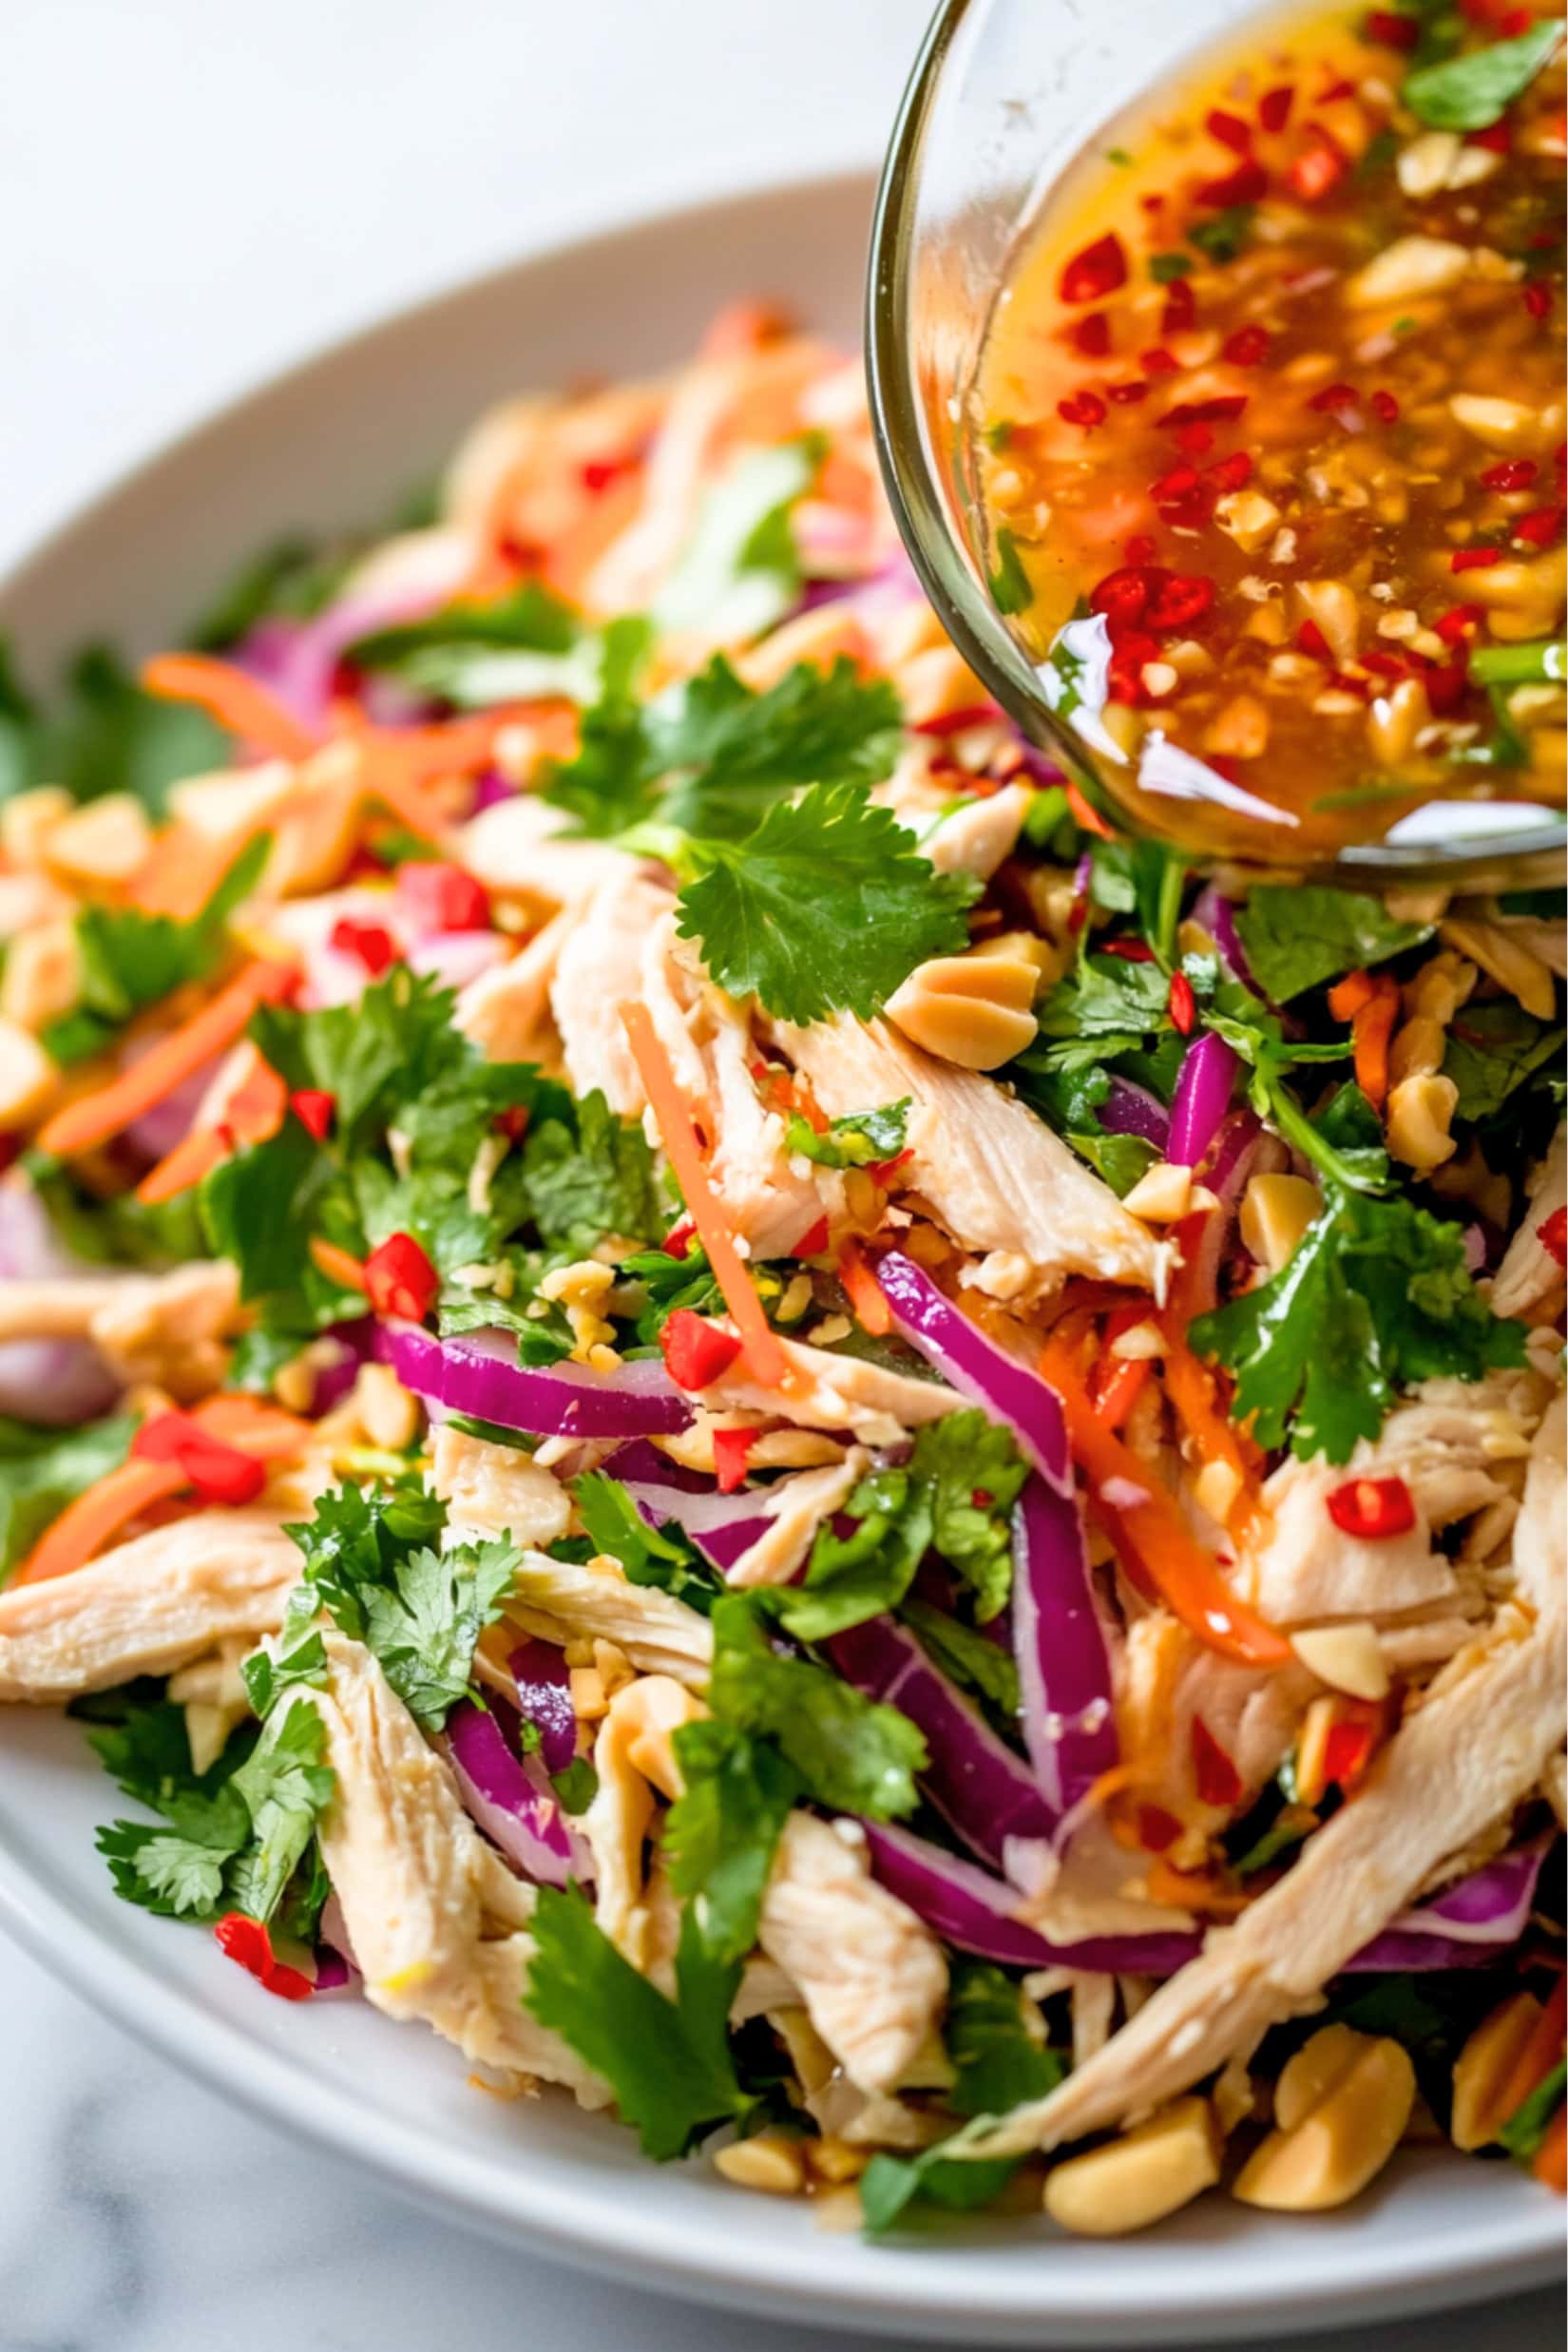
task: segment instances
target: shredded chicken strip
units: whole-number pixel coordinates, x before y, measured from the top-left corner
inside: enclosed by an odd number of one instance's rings
[[[432,1432],[431,1483],[436,1494],[449,1504],[453,1522],[495,1536],[505,1535],[518,1544],[544,1548],[565,1534],[570,1520],[571,1500],[560,1482],[521,1449],[476,1439],[450,1425],[440,1425]]]
[[[782,1350],[795,1377],[789,1388],[768,1389],[737,1373],[719,1379],[703,1391],[702,1404],[716,1410],[745,1410],[786,1419],[799,1426],[828,1430],[851,1429],[868,1445],[894,1444],[908,1431],[963,1406],[966,1400],[941,1383],[896,1372],[862,1359],[833,1353],[807,1343],[780,1338]]]
[[[528,1628],[560,1644],[571,1635],[615,1642],[634,1666],[648,1673],[666,1673],[690,1688],[705,1688],[713,1654],[712,1631],[708,1619],[674,1597],[654,1588],[631,1585],[615,1566],[581,1566],[555,1560],[537,1551],[525,1550],[514,1581],[508,1614]]]
[[[453,1024],[492,1061],[514,1061],[541,1059],[549,1007],[549,988],[562,949],[578,918],[572,910],[566,908],[545,923],[513,958],[481,974],[459,992]]]
[[[857,1446],[841,1462],[779,1481],[769,1490],[761,1514],[770,1524],[727,1571],[726,1581],[736,1587],[788,1583],[804,1561],[819,1527],[841,1507],[869,1466],[870,1456]]]
[[[1492,1287],[1490,1305],[1497,1315],[1533,1319],[1561,1305],[1565,1277],[1562,1263],[1540,1240],[1540,1228],[1552,1214],[1561,1213],[1568,1198],[1568,1126],[1559,1124],[1545,1161],[1538,1174],[1522,1221],[1511,1239]]]
[[[641,995],[644,954],[651,932],[669,908],[669,893],[648,882],[622,858],[621,870],[603,881],[593,892],[563,947],[550,986],[550,1000],[568,1081],[578,1097],[598,1089],[620,1117],[640,1118],[646,1104],[641,1081],[621,1019],[621,1004]]]

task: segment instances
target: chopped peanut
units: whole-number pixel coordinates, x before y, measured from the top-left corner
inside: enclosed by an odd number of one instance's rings
[[[1220,2178],[1219,2138],[1208,2101],[1193,2095],[1176,2101],[1115,2141],[1055,2165],[1046,2177],[1043,2199],[1045,2212],[1061,2227],[1079,2234],[1104,2236],[1126,2234],[1150,2226],[1184,2207]]]
[[[1415,2099],[1415,2074],[1408,2055],[1397,2041],[1362,2036],[1342,2025],[1318,2032],[1285,2066],[1274,2092],[1277,2127],[1247,2161],[1232,2190],[1241,2203],[1284,2211],[1326,2210],[1349,2201],[1382,2170],[1405,2132]]]

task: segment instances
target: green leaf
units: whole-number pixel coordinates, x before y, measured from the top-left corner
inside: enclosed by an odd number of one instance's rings
[[[919,962],[966,947],[968,935],[963,913],[982,888],[971,875],[938,875],[890,812],[870,802],[856,786],[816,784],[799,801],[773,807],[745,844],[704,843],[698,846],[703,871],[679,893],[680,934],[698,942],[712,976],[734,997],[756,996],[769,1012],[794,1022],[810,1023],[837,1008],[870,1019]]]
[[[336,1776],[324,1761],[326,1733],[320,1716],[309,1702],[297,1700],[285,1711],[271,1715],[259,1741],[228,1785],[243,1801],[251,1818],[252,1841],[234,1862],[228,1890],[235,1905],[261,1922],[270,1919],[315,1833],[316,1819],[333,1793]]]
[[[873,2156],[859,2183],[865,2229],[871,2237],[887,2233],[913,2204],[926,2204],[948,2211],[975,2211],[994,2202],[1014,2176],[1019,2158],[965,2159],[951,2152],[986,2132],[997,2118],[979,2115],[960,2130],[909,2160],[879,2152]]]
[[[575,612],[539,581],[528,581],[489,603],[453,602],[419,621],[373,632],[348,646],[345,658],[357,668],[393,676],[411,690],[466,708],[560,695],[588,703],[600,689],[602,646],[596,633],[586,630]]]
[[[714,641],[738,641],[754,638],[786,615],[800,592],[803,577],[791,526],[792,509],[814,481],[824,449],[816,435],[743,453],[706,493],[689,543],[652,605],[652,619],[664,633],[698,630]]]
[[[1001,2112],[1044,2095],[1064,2078],[1067,2069],[1061,2056],[1043,2046],[1026,2028],[1023,1997],[1017,1982],[992,1962],[959,1959],[952,1966],[944,2040],[957,2077],[947,2100],[957,2113],[969,2117]]]
[[[1537,2154],[1563,2099],[1568,2072],[1561,2059],[1509,2117],[1498,2134],[1500,2144],[1518,2161],[1529,2167]]]
[[[124,1462],[139,1423],[136,1416],[124,1413],[66,1430],[33,1425],[0,1415],[0,1585],[67,1505]]]
[[[1191,255],[1176,250],[1154,253],[1149,258],[1148,264],[1150,276],[1156,283],[1166,284],[1191,274],[1196,266]]]
[[[212,1919],[223,1908],[227,1852],[166,1829],[122,1821],[101,1827],[95,1834],[96,1848],[108,1862],[115,1888],[119,1896],[161,1916]]]
[[[999,526],[994,532],[996,561],[988,575],[992,598],[999,612],[1011,616],[1026,611],[1033,601],[1033,587],[1019,552],[1016,537],[1006,526]]]
[[[832,1673],[802,1657],[779,1654],[769,1638],[767,1602],[758,1596],[733,1593],[717,1600],[713,1613],[715,1653],[708,1692],[709,1706],[718,1719],[773,1740],[813,1798],[831,1810],[890,1819],[912,1810],[916,1800],[914,1775],[926,1766],[926,1744],[916,1728],[890,1707],[870,1701]]]
[[[1448,1031],[1442,1071],[1460,1090],[1454,1117],[1473,1122],[1494,1118],[1511,1097],[1539,1067],[1560,1061],[1565,1035],[1563,1026],[1538,1021],[1511,1000],[1462,1008]]]
[[[0,641],[0,799],[37,784],[61,784],[82,802],[114,792],[128,792],[161,815],[167,787],[178,780],[232,764],[232,739],[195,706],[145,695],[107,647],[92,644],[77,655],[68,671],[62,701],[52,715],[42,717],[17,684],[9,665],[9,651]]]
[[[1423,122],[1432,128],[1462,132],[1481,130],[1494,124],[1551,59],[1563,34],[1560,20],[1546,18],[1517,38],[1472,50],[1407,74],[1401,90],[1402,101]]]
[[[545,1244],[564,1246],[580,1255],[612,1234],[628,1239],[650,1238],[663,1222],[655,1187],[652,1155],[640,1124],[619,1119],[597,1089],[575,1104],[575,1121],[554,1117],[530,1124],[521,1163],[530,1210]]]
[[[1378,964],[1431,937],[1433,925],[1396,922],[1377,897],[1325,888],[1264,886],[1254,888],[1235,917],[1239,937],[1261,995],[1283,1003],[1347,972]]]
[[[251,1022],[249,1034],[292,1092],[302,1088],[328,1091],[335,1099],[335,1145],[345,1157],[381,1137],[406,1106],[441,1081],[451,1080],[483,1059],[453,1025],[454,992],[397,963],[351,1004],[306,1012],[264,1004]]]
[[[884,1164],[897,1157],[905,1147],[907,1117],[911,1105],[910,1098],[865,1113],[846,1115],[831,1120],[826,1131],[818,1134],[798,1111],[791,1115],[785,1142],[790,1153],[798,1153],[814,1163],[837,1169]]]
[[[685,1790],[667,1815],[662,1848],[675,1892],[691,1899],[698,1928],[707,1948],[719,1960],[741,1960],[755,1943],[760,1903],[784,1822],[804,1790],[799,1775],[773,1745],[727,1721],[708,1720],[683,1725],[672,1735]]]
[[[598,1791],[599,1780],[595,1767],[586,1756],[578,1756],[558,1773],[551,1775],[551,1786],[564,1810],[575,1818],[586,1811]]]
[[[292,536],[272,545],[241,565],[182,636],[182,641],[201,653],[222,653],[265,620],[276,617],[298,620],[314,617],[334,598],[354,558],[343,549],[319,551],[308,541]]]
[[[935,1663],[948,1677],[977,1692],[1001,1718],[1011,1723],[1020,1713],[1021,1700],[1018,1669],[1010,1653],[996,1640],[912,1595],[901,1604],[898,1615]]]
[[[1233,259],[1249,240],[1256,210],[1254,203],[1240,203],[1225,207],[1209,218],[1190,223],[1184,233],[1189,242],[1199,248],[1212,262],[1222,265]]]
[[[717,2124],[742,2117],[749,2104],[729,2059],[724,2025],[739,1967],[716,1971],[697,1949],[688,1914],[678,1960],[679,1999],[672,2003],[621,1954],[597,1924],[581,1890],[542,1887],[530,1929],[535,1946],[523,2002],[539,2022],[561,2036],[589,2067],[609,2084],[623,2120],[639,2132],[644,2154],[659,2162],[677,2157]]]
[[[736,841],[748,833],[769,808],[812,784],[875,785],[892,774],[902,738],[902,716],[896,690],[887,679],[863,679],[851,660],[840,656],[827,672],[811,663],[796,663],[772,689],[758,695],[743,684],[721,656],[686,684],[666,712],[655,704],[647,714],[650,755],[661,774],[681,776],[660,805],[660,817],[695,835]]]
[[[648,1526],[624,1484],[602,1472],[592,1472],[572,1481],[571,1491],[578,1514],[595,1552],[618,1558],[630,1583],[662,1589],[705,1613],[711,1609],[716,1593],[722,1589],[716,1575],[674,1522],[658,1531]]]
[[[575,818],[577,832],[598,838],[613,838],[649,814],[660,770],[649,742],[646,716],[635,691],[653,641],[649,624],[638,616],[613,621],[606,629],[598,698],[582,716],[578,752],[570,762],[552,762],[545,769],[540,796]]]

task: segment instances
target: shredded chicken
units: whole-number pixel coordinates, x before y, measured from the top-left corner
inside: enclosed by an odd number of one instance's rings
[[[566,1533],[571,1514],[570,1498],[558,1481],[520,1449],[475,1439],[456,1428],[444,1425],[433,1430],[431,1481],[435,1493],[449,1505],[451,1520],[462,1527],[479,1528],[491,1535],[505,1535],[519,1545],[545,1548]]]
[[[459,992],[453,1024],[492,1061],[519,1061],[541,1059],[549,1007],[549,989],[562,949],[578,917],[567,908],[545,923],[515,956],[479,975]]]
[[[0,1592],[0,1701],[55,1704],[143,1675],[170,1673],[230,1636],[258,1637],[280,1626],[288,1593],[298,1579],[301,1556],[274,1515],[246,1509],[199,1513],[116,1546],[69,1575]]]
[[[643,959],[650,935],[669,907],[669,892],[654,886],[621,856],[618,870],[597,886],[562,948],[550,988],[550,1000],[568,1080],[577,1096],[598,1089],[619,1115],[632,1119],[643,1113],[645,1097],[621,1018],[621,1004],[641,995]]]
[[[868,2093],[885,2092],[896,2084],[940,2017],[947,1994],[947,1970],[940,1945],[913,1913],[870,1879],[864,1846],[848,1844],[834,1827],[798,1810],[787,1820],[761,1910],[758,1942],[797,1985],[813,2023],[853,2084]]]
[[[840,1462],[777,1481],[768,1492],[762,1510],[769,1526],[728,1569],[726,1582],[736,1587],[788,1583],[806,1559],[819,1527],[841,1507],[869,1466],[869,1457],[862,1448],[854,1447]]]
[[[1167,1252],[1121,1205],[1114,1194],[1053,1132],[1001,1085],[985,1076],[935,1061],[881,1022],[865,1024],[842,1015],[809,1027],[780,1026],[777,1038],[829,1116],[839,1116],[907,1098],[913,1100],[906,1133],[912,1157],[902,1173],[909,1189],[922,1195],[953,1239],[982,1259],[964,1278],[999,1299],[1026,1300],[1048,1296],[1072,1273],[1160,1289]]]
[[[571,836],[565,813],[534,795],[520,793],[483,811],[463,828],[459,844],[460,862],[495,892],[515,899],[545,915],[583,904],[604,881],[617,879],[633,865],[624,852],[606,843]]]
[[[641,1672],[668,1674],[690,1688],[705,1686],[713,1654],[712,1630],[706,1618],[679,1599],[655,1588],[631,1585],[614,1563],[602,1558],[589,1566],[573,1565],[528,1549],[523,1553],[507,1612],[526,1628],[559,1643],[573,1635],[613,1641]]]
[[[895,1444],[905,1433],[963,1405],[964,1400],[943,1384],[896,1372],[856,1357],[835,1354],[809,1343],[781,1339],[782,1351],[796,1377],[787,1388],[768,1389],[737,1373],[719,1379],[703,1392],[703,1404],[716,1409],[750,1411],[782,1417],[803,1427],[830,1430],[851,1429],[867,1445]]]
[[[1538,1172],[1524,1215],[1506,1251],[1492,1288],[1491,1306],[1498,1315],[1548,1320],[1561,1307],[1565,1281],[1563,1264],[1540,1240],[1540,1228],[1552,1214],[1562,1213],[1568,1195],[1568,1126],[1559,1124],[1546,1160]]]

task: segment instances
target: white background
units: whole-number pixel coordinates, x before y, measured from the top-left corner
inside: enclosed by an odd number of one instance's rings
[[[126,463],[258,376],[390,307],[497,262],[548,230],[742,179],[870,160],[881,143],[927,0],[0,0],[0,567]],[[224,2110],[95,2018],[19,1955],[0,1946],[0,2352],[258,2352],[277,2343],[354,2352],[418,2352],[446,2341],[683,2352],[835,2352],[819,2335],[683,2310],[507,2254],[411,2215],[328,2162]],[[1530,2352],[1563,2340],[1556,2300],[1543,2296],[1481,2314],[1356,2335],[1357,2352]]]

